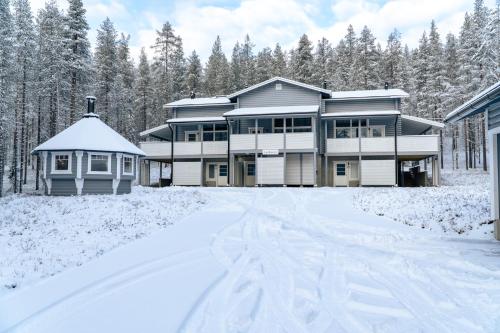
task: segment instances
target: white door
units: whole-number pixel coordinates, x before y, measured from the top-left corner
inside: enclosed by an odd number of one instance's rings
[[[347,169],[347,162],[343,161],[339,162],[334,162],[334,166],[333,170],[334,174],[334,186],[347,186],[348,182]]]
[[[244,162],[244,171],[243,169],[244,175],[244,186],[255,186],[255,162]]]
[[[207,168],[206,181],[215,184],[215,186],[226,186],[227,184],[227,176],[228,172],[226,163],[208,163]]]

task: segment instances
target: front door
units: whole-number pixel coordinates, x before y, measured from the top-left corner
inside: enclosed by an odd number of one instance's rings
[[[347,186],[348,184],[347,167],[347,163],[342,161],[343,162],[334,162],[334,171],[333,169],[334,175],[334,186]]]
[[[208,163],[207,166],[207,173],[206,177],[207,183],[211,183],[212,185],[219,186],[226,186],[227,184],[227,176],[228,172],[226,163]]]
[[[245,162],[244,173],[244,186],[255,186],[255,162]]]

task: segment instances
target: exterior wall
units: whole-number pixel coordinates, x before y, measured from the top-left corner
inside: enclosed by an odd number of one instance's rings
[[[301,183],[301,158],[300,154],[287,154],[286,159],[286,184],[289,185],[300,185]]]
[[[74,179],[52,179],[51,195],[58,196],[62,196],[75,195],[77,194],[77,190],[76,185]]]
[[[488,108],[487,116],[488,118],[488,129],[490,129],[490,130],[495,128],[500,127],[500,101]]]
[[[180,118],[201,117],[213,117],[222,116],[226,112],[234,109],[234,105],[207,105],[209,106],[186,107],[174,108],[174,114],[175,118]]]
[[[395,163],[394,159],[388,159],[384,160],[361,160],[361,184],[371,186],[391,186],[395,185]]]
[[[241,108],[251,107],[280,106],[312,105],[319,105],[320,101],[319,94],[321,93],[283,82],[276,81],[238,96],[239,106]],[[276,84],[278,83],[282,85],[282,90],[276,90]]]
[[[112,181],[112,179],[85,179],[83,186],[82,194],[113,194]]]
[[[262,157],[257,159],[257,183],[261,185],[280,185],[284,184],[284,157]]]
[[[340,112],[361,111],[371,111],[394,110],[398,109],[395,99],[372,99],[370,100],[349,100],[339,101],[327,100],[325,104],[325,112],[328,113]]]
[[[131,193],[132,180],[121,180],[118,186],[117,190],[117,194],[126,194]]]
[[[193,162],[173,162],[173,185],[193,185],[197,186],[201,185],[201,171],[202,173],[201,161],[197,161]]]

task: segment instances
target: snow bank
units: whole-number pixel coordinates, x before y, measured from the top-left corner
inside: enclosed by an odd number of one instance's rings
[[[172,224],[181,218],[193,212],[206,203],[205,197],[198,189],[188,188],[169,188],[155,189],[135,186],[131,194],[118,196],[106,195],[91,195],[75,197],[60,197],[13,195],[0,199],[0,271],[0,294],[8,288],[14,288],[56,273],[70,267],[78,266],[116,247],[151,234]]]
[[[389,217],[395,221],[449,235],[459,235],[470,238],[482,238],[491,239],[493,230],[491,223],[489,197],[489,181],[488,174],[480,170],[443,170],[442,175],[442,186],[438,187],[403,188],[364,188],[354,189],[353,202],[354,206],[372,214]]]

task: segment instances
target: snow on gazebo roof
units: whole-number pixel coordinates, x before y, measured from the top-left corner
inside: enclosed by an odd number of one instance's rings
[[[146,156],[144,152],[100,120],[97,115],[87,113],[82,119],[72,125],[34,149],[32,153],[43,151],[53,151],[76,150],[92,151],[117,152]]]

